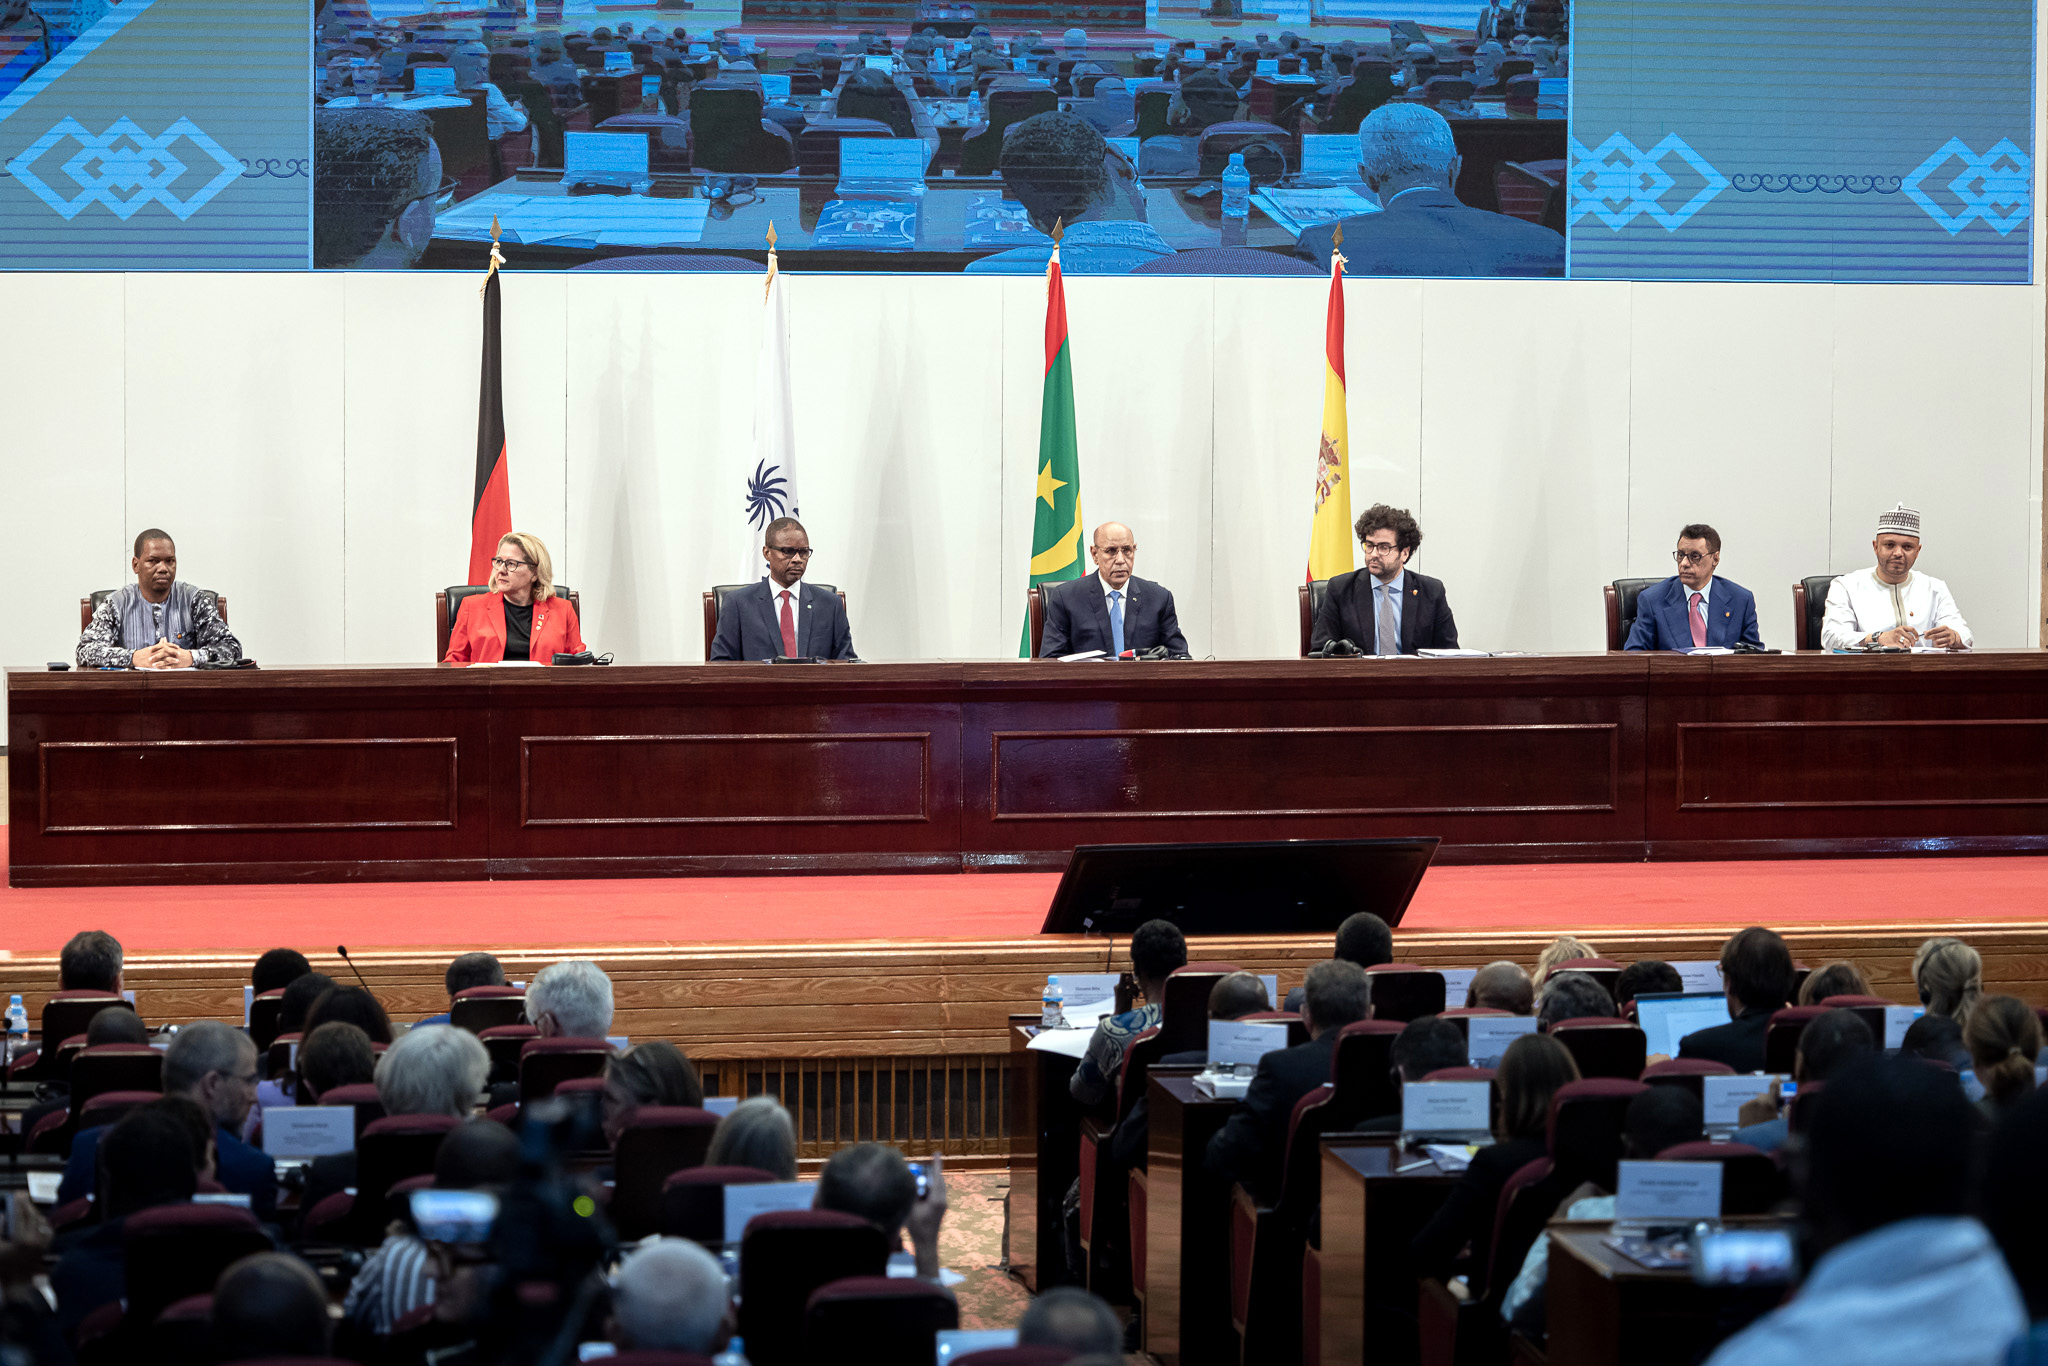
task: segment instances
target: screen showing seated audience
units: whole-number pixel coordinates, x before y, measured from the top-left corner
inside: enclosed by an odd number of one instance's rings
[[[899,6],[707,0],[685,9],[572,0],[492,0],[461,7],[410,0],[73,0],[0,1],[0,269],[483,270],[496,234],[515,269],[644,268],[763,267],[771,225],[785,270],[1043,274],[1057,229],[1066,273],[1326,273],[1338,235],[1349,274],[1655,280],[2030,282],[2035,79],[2029,0],[1943,0],[1937,25],[1922,6],[1824,1],[1766,8],[1659,0],[1285,1],[1269,18],[1234,1],[1116,0],[1069,29],[1011,0]]]

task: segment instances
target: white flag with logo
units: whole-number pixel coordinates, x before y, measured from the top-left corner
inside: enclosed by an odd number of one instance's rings
[[[762,336],[757,366],[753,459],[747,476],[744,501],[747,536],[744,582],[758,580],[765,572],[761,551],[768,525],[778,517],[800,517],[795,464],[793,406],[790,378],[788,316],[784,286],[778,270],[771,229]]]

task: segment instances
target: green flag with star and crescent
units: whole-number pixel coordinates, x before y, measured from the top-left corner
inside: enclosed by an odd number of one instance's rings
[[[1047,268],[1048,293],[1045,326],[1045,364],[1034,507],[1035,516],[1029,581],[1031,585],[1075,579],[1084,573],[1080,474],[1066,314],[1057,243]],[[1023,658],[1031,654],[1030,625],[1027,617],[1019,652]]]

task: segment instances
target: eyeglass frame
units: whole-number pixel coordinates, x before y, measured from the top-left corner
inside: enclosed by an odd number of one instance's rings
[[[1709,560],[1718,557],[1719,551],[1699,552],[1673,550],[1672,555],[1675,563],[1682,567],[1705,563]]]
[[[491,561],[493,567],[508,570],[519,568],[534,568],[534,562],[523,560],[511,560],[501,557],[493,557]]]
[[[815,552],[815,547],[808,546],[791,548],[787,547],[768,546],[763,548],[769,553],[780,555],[786,558],[808,560]]]

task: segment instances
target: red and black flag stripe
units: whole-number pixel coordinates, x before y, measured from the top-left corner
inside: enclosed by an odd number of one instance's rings
[[[500,282],[494,243],[493,262],[483,290],[482,363],[474,497],[467,583],[484,585],[490,581],[492,558],[501,539],[512,530],[502,389],[500,321]]]

